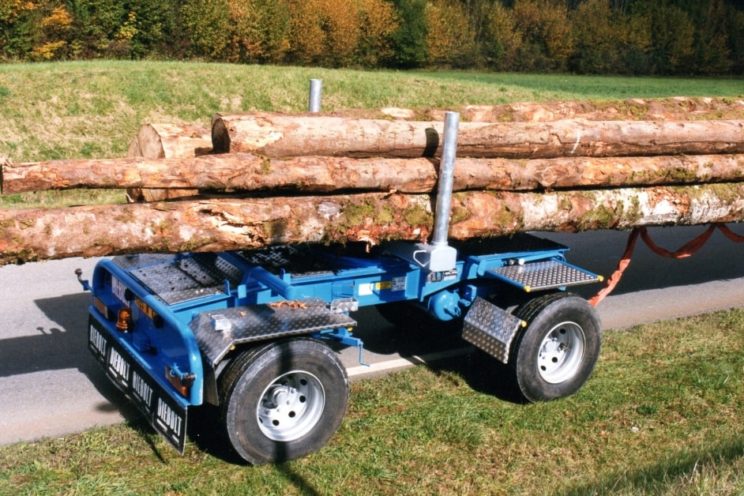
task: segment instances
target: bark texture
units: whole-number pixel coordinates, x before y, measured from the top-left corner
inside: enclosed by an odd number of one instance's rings
[[[661,99],[637,99],[602,101],[566,101],[537,103],[531,102],[520,102],[497,105],[476,105],[456,106],[449,109],[460,113],[462,121],[479,122],[542,122],[566,119],[607,120],[665,120],[669,121],[690,120],[744,119],[744,99],[697,97],[674,97]],[[414,120],[443,120],[446,109],[386,107],[377,109],[355,109],[324,112],[325,115],[350,118]]]
[[[0,264],[79,256],[98,256],[138,252],[216,251],[244,248],[256,248],[278,243],[302,243],[364,241],[375,243],[391,239],[421,240],[427,238],[432,225],[431,196],[367,193],[343,196],[183,201],[113,206],[91,206],[60,209],[0,210]],[[719,184],[703,186],[574,191],[548,193],[480,192],[457,193],[454,197],[450,236],[455,239],[507,235],[515,232],[536,230],[573,231],[667,224],[686,225],[744,221],[744,184]]]
[[[459,157],[546,158],[573,156],[607,157],[612,156],[690,154],[744,153],[744,121],[692,121],[664,122],[642,121],[592,121],[562,120],[543,123],[490,123],[464,122],[460,124],[457,151]],[[293,116],[265,113],[249,115],[217,115],[213,121],[212,138],[215,153],[242,152],[256,153],[272,157],[311,155],[366,157],[371,156],[402,157],[433,157],[441,152],[442,122],[359,119],[324,116]]]
[[[133,158],[139,157],[147,159],[182,158],[200,156],[211,152],[211,138],[209,130],[197,125],[190,125],[178,126],[167,124],[146,124],[140,128],[137,135],[130,144],[127,156]],[[129,201],[159,201],[197,195],[198,191],[192,189],[178,190],[153,189],[151,190],[128,186],[127,194]],[[125,187],[124,183],[117,187]]]
[[[64,160],[2,166],[0,184],[4,193],[53,189],[89,187],[116,188],[197,188],[203,190],[236,191],[293,191],[307,194],[349,190],[394,191],[409,193],[431,192],[437,183],[437,161],[423,158],[405,159],[379,158],[357,159],[341,157],[299,157],[283,159],[272,159],[250,154],[237,153],[196,157],[149,160],[141,158],[99,160]],[[600,158],[582,157],[522,160],[508,159],[458,159],[455,171],[455,190],[502,190],[507,191],[685,184],[744,181],[744,154],[727,155],[710,155]]]
[[[138,158],[99,160],[63,160],[12,165],[2,167],[2,191],[6,193],[52,189],[88,187],[117,188],[196,188],[204,190],[237,191],[299,191],[307,193],[321,193],[348,189],[377,191],[430,192],[436,182],[436,168],[429,159],[391,159],[381,158],[359,159],[340,157],[297,157],[285,159],[273,159],[251,154],[237,153],[196,157],[153,160]]]
[[[477,122],[541,122],[577,118],[600,121],[609,120],[664,120],[668,121],[693,120],[744,119],[744,99],[701,98],[675,97],[663,99],[630,99],[622,101],[607,101],[601,102],[579,101],[537,103],[524,102],[500,105],[469,105],[458,109],[463,120]],[[425,113],[423,119],[442,120],[444,115],[443,110],[432,110]]]

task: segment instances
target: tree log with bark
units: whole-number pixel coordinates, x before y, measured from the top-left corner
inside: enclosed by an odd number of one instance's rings
[[[496,105],[473,105],[455,106],[449,109],[460,113],[461,122],[542,122],[567,119],[582,119],[599,121],[612,120],[663,120],[670,121],[689,120],[744,119],[744,99],[700,97],[673,97],[660,99],[635,99],[602,101],[562,101],[537,103],[531,102],[519,102]],[[349,118],[415,120],[444,120],[445,109],[433,108],[416,108],[387,107],[376,109],[354,109],[323,112],[325,115]]]
[[[189,188],[220,191],[289,191],[307,194],[349,190],[394,191],[409,193],[431,192],[436,186],[438,161],[424,158],[402,159],[387,158],[305,157],[275,159],[249,154],[237,153],[219,155],[151,160],[140,158],[97,160],[61,160],[21,164],[6,164],[0,171],[0,189],[5,193],[72,188]],[[458,158],[455,170],[454,190],[497,190],[512,191],[685,184],[744,181],[744,154],[710,155],[599,158],[585,157],[522,160]]]
[[[323,243],[357,241],[376,243],[391,239],[420,240],[427,238],[432,227],[431,196],[373,193],[359,195],[238,199],[216,199],[109,206],[87,206],[57,209],[0,210],[0,264],[80,256],[100,256],[124,253],[149,252],[215,251],[263,247],[279,243]],[[450,235],[454,239],[501,236],[521,231],[577,231],[595,229],[620,229],[651,225],[687,225],[742,221],[744,217],[744,183],[705,186],[632,188],[544,193],[486,192],[464,192],[454,194]]]
[[[167,124],[146,124],[140,128],[137,134],[130,144],[127,156],[133,158],[140,157],[146,159],[164,159],[193,157],[202,155],[212,152],[210,131],[198,125],[188,125],[178,126]],[[172,190],[144,189],[134,186],[129,186],[122,184],[114,187],[128,187],[127,196],[129,201],[159,201],[197,195],[198,191],[192,189]]]
[[[530,102],[521,102],[499,105],[470,105],[454,109],[461,113],[461,120],[477,122],[513,122],[517,121],[540,122],[568,119],[582,119],[599,121],[610,120],[661,120],[672,121],[689,120],[744,119],[744,99],[734,100],[726,98],[706,98],[673,97],[662,99],[631,99],[619,101],[571,101],[536,103]],[[435,109],[413,114],[422,116],[423,120],[443,120],[444,111]]]
[[[580,156],[604,157],[611,156],[744,153],[744,120],[663,122],[641,121],[589,121],[563,120],[543,123],[488,123],[462,122],[458,135],[458,157],[545,158]],[[212,138],[214,153],[242,152],[255,153],[271,157],[315,155],[365,157],[374,156],[397,157],[433,157],[441,153],[442,122],[373,120],[323,116],[294,116],[266,113],[257,113],[250,115],[217,115],[213,121]]]

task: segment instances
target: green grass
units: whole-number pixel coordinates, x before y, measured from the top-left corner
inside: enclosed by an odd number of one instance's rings
[[[309,78],[324,79],[323,110],[393,106],[414,107],[443,107],[467,104],[493,104],[522,101],[573,100],[581,99],[604,100],[633,97],[698,96],[743,96],[742,79],[677,79],[508,74],[467,72],[410,72],[339,70],[311,68],[147,61],[95,61],[58,63],[0,65],[0,156],[8,156],[15,162],[70,158],[103,158],[125,156],[129,142],[141,125],[147,122],[199,122],[208,126],[213,113],[256,110],[279,111],[300,111],[306,108]],[[47,206],[124,201],[123,192],[27,193],[0,197],[0,207]]]
[[[586,76],[555,74],[544,75],[459,72],[431,72],[423,73],[428,77],[448,81],[490,86],[498,91],[509,92],[512,87],[519,87],[523,93],[531,92],[531,96],[526,99],[535,101],[554,100],[608,100],[638,98],[655,98],[679,96],[720,97],[731,97],[744,95],[744,79],[740,78],[721,79],[707,78],[635,77],[601,76]]]
[[[349,411],[341,429],[325,449],[306,458],[278,466],[246,467],[224,459],[206,428],[197,441],[203,450],[191,443],[183,458],[175,454],[156,436],[142,425],[119,426],[53,440],[0,448],[0,494],[430,494],[608,494],[731,495],[744,494],[744,382],[744,310],[732,310],[709,315],[643,326],[628,331],[607,333],[601,359],[592,378],[578,394],[567,399],[543,404],[522,405],[499,399],[498,377],[477,363],[453,363],[437,369],[419,368],[354,384]]]
[[[149,121],[200,122],[207,125],[215,112],[256,110],[299,111],[306,107],[308,79],[315,76],[324,79],[324,110],[386,106],[437,107],[464,104],[492,104],[519,101],[538,101],[572,99],[607,99],[682,95],[744,96],[741,79],[677,79],[533,75],[463,72],[408,72],[337,70],[309,68],[170,62],[95,61],[87,62],[0,65],[0,152],[18,161],[80,157],[120,156],[125,153],[128,142],[142,123]]]

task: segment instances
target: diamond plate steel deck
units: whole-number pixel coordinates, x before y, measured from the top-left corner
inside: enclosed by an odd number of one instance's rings
[[[128,254],[114,257],[112,260],[116,265],[125,270],[130,270],[152,265],[160,264],[174,260],[174,254]]]
[[[277,305],[260,305],[249,307],[239,307],[202,313],[191,322],[190,326],[202,351],[213,366],[220,362],[234,345],[259,341],[287,336],[304,334],[343,327],[355,327],[357,322],[346,314],[331,312],[321,300],[312,299],[295,302],[281,302]],[[226,318],[230,323],[230,330],[215,331],[214,320],[215,316],[219,322]]]
[[[462,338],[505,364],[508,362],[511,344],[518,330],[522,325],[522,321],[518,318],[493,304],[481,298],[476,298],[464,320]]]
[[[587,284],[602,281],[601,277],[587,271],[582,270],[561,261],[551,260],[539,262],[533,262],[522,265],[513,265],[497,268],[487,271],[488,274],[520,287],[527,291],[534,291]]]
[[[304,246],[276,245],[254,251],[241,251],[236,254],[252,265],[258,265],[275,274],[283,269],[289,273],[293,278],[308,277],[317,275],[334,274],[329,266],[327,260],[321,259],[311,250]]]
[[[240,281],[241,273],[239,269],[217,256],[210,254],[197,254],[181,259],[172,259],[168,262],[132,270],[131,274],[166,303],[170,305],[209,295],[224,294],[226,279],[234,286]]]

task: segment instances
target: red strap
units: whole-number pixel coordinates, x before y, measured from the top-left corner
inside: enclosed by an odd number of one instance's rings
[[[596,306],[615,289],[627,267],[629,266],[639,234],[646,245],[655,253],[661,256],[677,259],[687,258],[695,254],[709,239],[713,233],[717,229],[730,240],[737,243],[744,243],[744,236],[734,232],[724,224],[715,224],[709,226],[705,231],[676,250],[671,251],[659,246],[652,240],[645,227],[633,229],[628,239],[625,251],[618,263],[616,269],[608,279],[604,287],[593,297],[588,300],[592,306]]]
[[[729,228],[724,224],[718,224],[717,226],[720,231],[730,240],[734,242],[739,243],[744,242],[744,236],[735,233]]]
[[[630,264],[633,252],[639,235],[642,231],[645,232],[645,228],[635,228],[631,233],[626,244],[625,250],[617,265],[616,269],[610,277],[608,278],[604,288],[599,291],[595,296],[588,300],[591,305],[596,307],[603,299],[613,291],[621,279],[624,272]]]
[[[645,228],[642,228],[641,236],[646,245],[655,253],[661,256],[670,258],[679,259],[687,258],[695,254],[708,240],[716,229],[716,225],[710,225],[705,231],[673,252],[659,246],[653,241]]]

